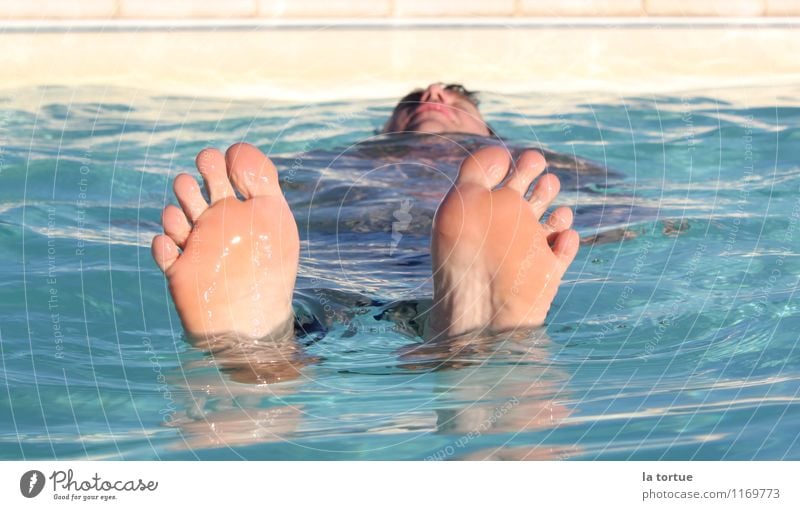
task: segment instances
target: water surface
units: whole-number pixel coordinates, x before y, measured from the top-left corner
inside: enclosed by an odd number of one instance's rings
[[[413,318],[432,295],[428,244],[431,218],[466,151],[487,141],[461,137],[383,139],[374,135],[393,107],[391,100],[301,104],[155,96],[134,90],[45,88],[6,92],[0,100],[0,273],[0,381],[0,459],[19,459],[800,459],[798,248],[800,212],[800,108],[797,87],[773,91],[769,100],[725,102],[712,91],[649,97],[484,95],[482,108],[509,147],[542,146],[564,155],[555,170],[565,183],[558,203],[575,207],[576,227],[587,240],[568,272],[543,329],[493,338],[457,339],[446,344],[421,346]],[[170,182],[180,172],[192,170],[195,153],[207,146],[225,147],[241,139],[257,145],[275,160],[301,232],[301,263],[295,299],[299,333],[296,343],[251,350],[239,345],[216,357],[188,345],[163,280],[148,251],[164,204],[174,203]],[[612,171],[607,175],[570,164],[570,155],[594,161]],[[243,360],[258,361],[258,378]]]

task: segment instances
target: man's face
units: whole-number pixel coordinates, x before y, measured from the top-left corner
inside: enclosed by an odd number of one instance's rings
[[[459,86],[436,83],[429,85],[425,90],[417,90],[404,97],[396,107],[383,132],[457,133],[477,134],[487,136],[491,134],[474,101],[464,93],[464,89]]]

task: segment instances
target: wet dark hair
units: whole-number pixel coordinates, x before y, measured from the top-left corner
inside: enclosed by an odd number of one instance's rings
[[[463,97],[471,103],[477,108],[480,103],[478,92],[469,90],[461,84],[455,83],[444,85],[444,90],[455,93]],[[411,105],[416,105],[420,102],[425,89],[418,88],[409,93],[400,100],[392,113],[392,117],[401,109]],[[484,123],[491,137],[495,138],[499,138],[498,136],[488,123],[484,119]]]

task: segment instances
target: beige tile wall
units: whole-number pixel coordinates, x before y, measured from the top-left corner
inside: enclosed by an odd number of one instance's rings
[[[259,17],[278,18],[317,18],[334,17],[338,18],[347,17],[357,18],[370,17],[389,17],[392,13],[392,0],[278,0],[257,0],[258,6],[258,13]]]
[[[170,18],[180,18],[247,17],[254,16],[257,12],[258,0],[226,0],[222,3],[218,0],[116,0],[118,7],[118,16],[124,18],[136,18],[140,19],[155,18],[159,19]],[[78,0],[78,4],[84,0]]]
[[[646,14],[643,0],[564,0],[558,1],[536,0],[519,0],[519,14],[529,16],[640,16]]]
[[[0,0],[0,19],[35,19],[39,18],[62,19],[109,18],[117,15],[119,0],[83,0],[78,2],[74,1],[42,0]]]
[[[492,1],[480,0],[460,0],[456,1],[434,0],[393,0],[394,8],[393,12],[395,16],[404,17],[449,16],[514,16],[516,5],[516,0],[496,0]]]
[[[206,18],[266,18],[270,19],[323,18],[417,18],[493,16],[498,17],[623,16],[708,16],[741,17],[766,16],[800,16],[800,0],[0,0],[0,20],[27,19],[169,19]]]
[[[759,16],[765,14],[766,0],[726,0],[708,1],[686,0],[644,0],[646,13],[656,16],[727,16],[736,17]]]
[[[771,16],[795,16],[800,15],[800,0],[766,0],[766,15]]]

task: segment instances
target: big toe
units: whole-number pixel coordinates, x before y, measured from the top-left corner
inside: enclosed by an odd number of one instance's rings
[[[457,179],[457,184],[471,183],[488,188],[492,188],[499,184],[505,177],[508,173],[511,158],[508,152],[505,148],[496,146],[490,146],[479,150],[469,156],[462,162]]]
[[[236,188],[246,199],[257,196],[279,194],[280,190],[277,171],[270,159],[254,146],[246,143],[239,143],[231,146],[226,152],[225,158],[230,180]]]

